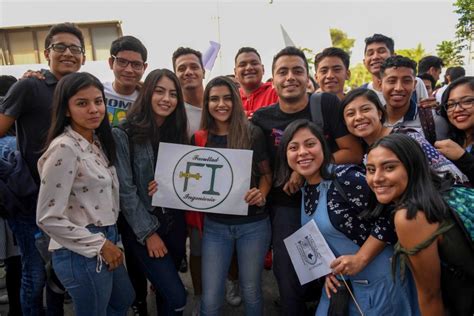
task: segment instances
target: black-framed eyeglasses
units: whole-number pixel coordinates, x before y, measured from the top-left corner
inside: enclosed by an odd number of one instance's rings
[[[46,49],[52,49],[56,52],[60,53],[64,53],[68,48],[71,53],[76,55],[83,54],[85,51],[83,47],[75,45],[67,45],[60,43],[56,44],[52,44]]]
[[[133,69],[136,70],[142,70],[144,67],[144,62],[138,61],[131,61],[124,58],[113,56],[115,55],[111,55],[112,59],[113,58],[117,65],[123,68],[125,68],[130,64]]]
[[[458,105],[461,109],[462,109],[466,110],[471,108],[474,104],[474,98],[469,98],[455,102],[449,102],[445,104],[443,104],[443,106],[447,113],[448,112],[453,112]]]

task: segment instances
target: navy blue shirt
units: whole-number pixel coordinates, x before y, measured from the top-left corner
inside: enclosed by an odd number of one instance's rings
[[[12,117],[16,118],[17,146],[22,156],[31,172],[36,183],[39,184],[40,181],[37,169],[37,162],[44,148],[48,130],[51,124],[52,104],[53,94],[58,81],[50,71],[46,70],[42,70],[42,74],[45,76],[44,80],[33,78],[23,79],[19,81],[12,86],[3,100],[0,104],[0,113]]]

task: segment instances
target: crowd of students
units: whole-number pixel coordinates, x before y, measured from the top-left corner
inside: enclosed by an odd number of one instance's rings
[[[417,64],[408,58],[394,55],[394,41],[379,33],[367,38],[363,60],[374,81],[345,94],[344,85],[349,76],[349,56],[341,49],[330,47],[315,56],[315,82],[310,81],[308,61],[302,50],[286,46],[273,57],[270,82],[262,83],[263,65],[256,48],[242,47],[235,56],[235,75],[214,77],[203,87],[204,70],[201,53],[191,48],[178,48],[172,56],[173,70],[154,69],[141,81],[147,67],[147,50],[135,36],[121,36],[111,44],[109,64],[116,80],[107,84],[90,74],[78,71],[85,60],[83,33],[71,22],[53,25],[45,39],[45,55],[50,69],[29,73],[11,88],[0,104],[0,136],[4,136],[15,123],[19,160],[24,161],[23,176],[34,180],[26,192],[15,192],[6,185],[2,186],[2,199],[8,223],[19,246],[22,267],[20,298],[23,315],[44,315],[43,291],[46,284],[47,315],[63,315],[64,291],[72,297],[75,315],[125,315],[132,305],[136,315],[147,315],[147,279],[153,287],[159,315],[183,315],[187,293],[178,272],[186,256],[186,237],[190,238],[190,268],[193,285],[193,315],[220,315],[224,299],[237,304],[243,301],[246,315],[263,315],[262,273],[268,248],[273,249],[273,267],[279,290],[282,315],[306,315],[308,300],[318,301],[316,315],[399,315],[472,315],[474,311],[474,251],[472,239],[464,237],[464,228],[441,195],[454,187],[469,187],[474,180],[474,77],[455,78],[442,93],[441,104],[428,92],[423,80],[417,77]],[[160,142],[253,151],[250,189],[241,198],[250,206],[245,216],[193,212],[152,206],[152,196],[164,183],[154,178]],[[332,274],[301,286],[283,240],[312,219],[316,222],[336,258],[331,264]],[[419,61],[425,78],[439,76],[441,66],[438,57]],[[354,299],[335,300],[346,291],[344,283],[348,281]],[[50,237],[48,252],[38,246],[38,239]],[[11,196],[23,196],[15,206],[7,202]],[[474,201],[465,198],[466,209],[473,211]],[[228,269],[233,264],[237,266],[237,275]],[[123,250],[116,245],[121,237]]]

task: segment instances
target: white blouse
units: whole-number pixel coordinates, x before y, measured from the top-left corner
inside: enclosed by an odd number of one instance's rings
[[[108,167],[108,161],[101,147],[99,140],[95,136],[92,144],[68,126],[63,133],[53,140],[47,150],[38,161],[38,169],[41,181],[37,207],[37,223],[40,228],[51,237],[49,248],[50,251],[64,247],[81,255],[92,258],[99,255],[106,238],[102,233],[91,233],[86,227],[87,225],[104,226],[114,225],[117,220],[119,209],[119,183],[114,166]]]

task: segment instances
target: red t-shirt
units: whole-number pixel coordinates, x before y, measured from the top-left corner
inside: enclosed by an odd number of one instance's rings
[[[255,111],[262,107],[264,107],[278,102],[278,96],[276,92],[273,87],[271,82],[264,83],[247,97],[242,88],[239,89],[243,107],[248,118],[250,119]]]

